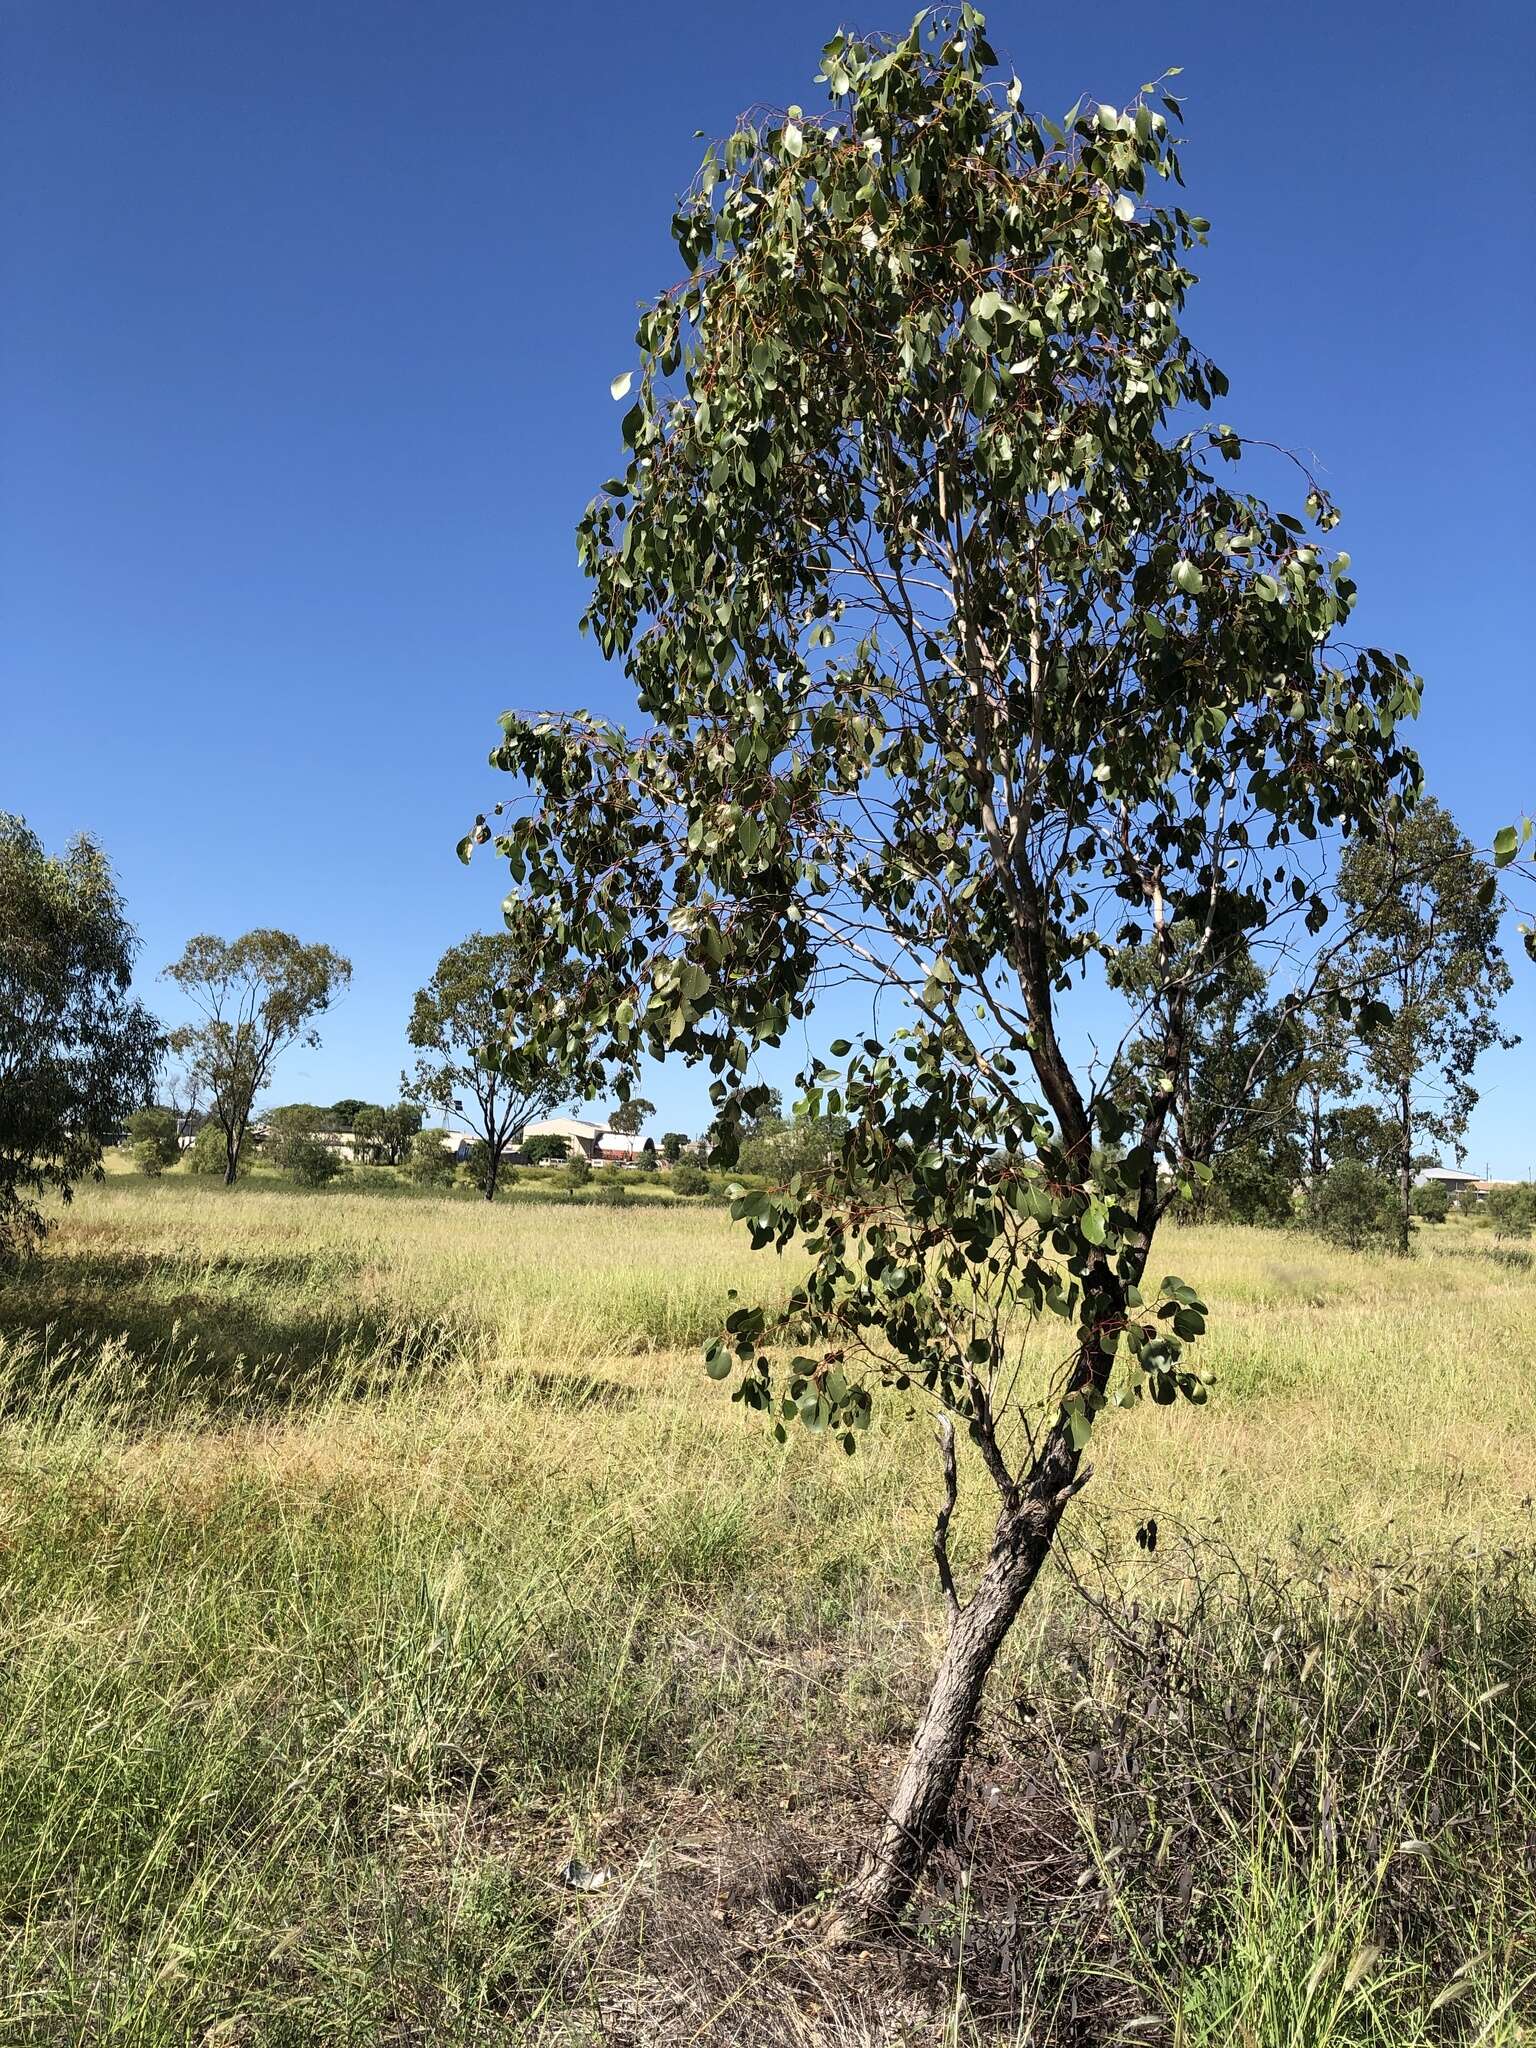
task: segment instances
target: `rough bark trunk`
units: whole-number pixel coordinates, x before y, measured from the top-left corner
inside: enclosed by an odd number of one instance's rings
[[[1049,1551],[1061,1509],[1051,1504],[1032,1502],[1001,1512],[988,1561],[971,1599],[958,1612],[880,1834],[839,1903],[832,1928],[834,1939],[893,1923],[906,1908],[929,1857],[943,1833],[988,1676]]]
[[[1323,1175],[1323,1160],[1321,1090],[1314,1087],[1311,1099],[1309,1164],[1311,1185],[1315,1186]]]
[[[1411,1246],[1412,1138],[1411,1093],[1405,1084],[1400,1093],[1401,1134],[1399,1243],[1401,1253],[1406,1256]]]

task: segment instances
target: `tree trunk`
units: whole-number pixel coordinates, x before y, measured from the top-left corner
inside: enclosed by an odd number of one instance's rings
[[[1401,1121],[1399,1249],[1405,1257],[1411,1249],[1411,1221],[1412,1161],[1413,1157],[1411,1100],[1409,1088],[1405,1083],[1400,1092],[1400,1117]]]
[[[484,1198],[488,1203],[494,1201],[498,1181],[500,1158],[499,1152],[493,1147],[488,1147],[488,1162],[484,1190]]]
[[[1323,1174],[1323,1161],[1321,1089],[1314,1086],[1311,1095],[1310,1135],[1310,1157],[1309,1161],[1311,1185],[1315,1187]]]
[[[1039,1483],[1031,1483],[1029,1499],[1004,1508],[997,1521],[990,1555],[974,1594],[957,1615],[877,1843],[866,1856],[840,1902],[831,1929],[832,1939],[848,1939],[864,1929],[890,1925],[907,1906],[932,1850],[941,1838],[989,1673],[1049,1551],[1065,1500],[1039,1497]],[[1046,1449],[1031,1482],[1060,1473],[1062,1461]],[[1062,1444],[1067,1467],[1076,1466],[1076,1454]]]

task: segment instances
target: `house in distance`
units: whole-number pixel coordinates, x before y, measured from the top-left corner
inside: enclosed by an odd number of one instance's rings
[[[541,1138],[556,1138],[564,1141],[571,1156],[584,1158],[596,1164],[638,1166],[647,1154],[655,1156],[655,1141],[648,1136],[628,1135],[614,1131],[604,1124],[576,1117],[559,1116],[530,1122],[520,1134],[520,1146],[526,1148],[531,1141]]]

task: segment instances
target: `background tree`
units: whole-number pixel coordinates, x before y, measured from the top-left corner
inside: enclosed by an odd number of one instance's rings
[[[135,1161],[141,1172],[154,1176],[179,1163],[180,1156],[179,1121],[174,1111],[157,1106],[136,1111],[127,1120],[127,1132]]]
[[[1320,999],[1304,1018],[1305,1047],[1298,1079],[1298,1103],[1303,1125],[1306,1154],[1306,1176],[1309,1182],[1320,1180],[1329,1163],[1326,1136],[1329,1105],[1347,1101],[1359,1088],[1351,1060],[1353,1041],[1348,1007],[1340,1005],[1330,981],[1326,977]]]
[[[527,1141],[523,1147],[524,1155],[530,1165],[538,1165],[563,1161],[572,1156],[570,1142],[564,1138],[549,1134],[540,1134]]]
[[[1427,1181],[1415,1187],[1412,1200],[1413,1214],[1416,1219],[1435,1224],[1445,1223],[1450,1215],[1450,1191],[1443,1182]]]
[[[434,1129],[421,1129],[412,1140],[405,1169],[409,1178],[419,1185],[430,1187],[443,1187],[451,1184],[456,1168],[443,1142],[448,1133]]]
[[[1236,950],[1206,966],[1189,963],[1189,1026],[1181,1071],[1175,1076],[1170,1118],[1184,1156],[1208,1163],[1211,1173],[1179,1207],[1187,1218],[1272,1224],[1290,1222],[1306,1162],[1300,1087],[1305,1072],[1306,1034],[1303,1018],[1291,1003],[1270,1004],[1267,979],[1256,960]],[[1164,960],[1142,947],[1115,965],[1114,978],[1126,993],[1144,1000],[1166,970]],[[1141,1074],[1111,1084],[1137,1092],[1159,1084],[1161,1044],[1136,1040],[1125,1055]]]
[[[186,1169],[194,1175],[211,1177],[217,1175],[227,1179],[228,1158],[224,1132],[216,1121],[209,1120],[197,1133],[185,1156]],[[249,1173],[249,1154],[243,1150],[237,1165],[237,1176],[243,1176]]]
[[[1380,1108],[1368,1103],[1347,1104],[1326,1111],[1323,1122],[1323,1156],[1326,1169],[1346,1163],[1358,1164],[1373,1173],[1393,1180],[1398,1170],[1398,1134],[1394,1119]],[[1437,1163],[1432,1155],[1419,1155],[1414,1165]]]
[[[210,934],[196,936],[164,974],[179,986],[202,1020],[173,1030],[170,1041],[209,1107],[224,1140],[226,1185],[236,1179],[256,1097],[267,1087],[277,1059],[295,1043],[317,1048],[321,1040],[315,1022],[350,984],[351,964],[324,944],[307,944],[279,929],[257,929],[231,942]]]
[[[1409,815],[1389,817],[1379,838],[1351,846],[1340,865],[1339,898],[1355,932],[1340,969],[1385,1002],[1391,1014],[1361,1033],[1360,1050],[1364,1075],[1393,1127],[1400,1249],[1409,1249],[1414,1171],[1423,1140],[1453,1147],[1459,1160],[1468,1118],[1478,1099],[1471,1078],[1476,1061],[1489,1048],[1518,1042],[1498,1024],[1497,1007],[1512,982],[1499,943],[1500,916],[1494,870],[1478,859],[1471,843],[1437,801],[1428,798]]]
[[[486,1145],[483,1194],[493,1200],[502,1157],[527,1123],[547,1115],[560,1102],[584,1095],[590,1064],[582,1054],[559,1060],[521,1036],[518,1018],[534,990],[555,1001],[572,977],[558,953],[550,948],[535,921],[523,920],[499,933],[474,935],[445,951],[429,983],[416,994],[406,1035],[421,1056],[404,1088],[410,1099],[461,1119]]]
[[[361,1163],[378,1164],[386,1159],[385,1111],[381,1106],[364,1104],[356,1112],[351,1126],[354,1143],[354,1155]]]
[[[688,1136],[683,1133],[672,1131],[663,1134],[661,1142],[662,1155],[669,1165],[676,1165],[682,1158],[690,1143]]]
[[[332,1128],[328,1111],[317,1105],[300,1103],[279,1106],[266,1113],[264,1119],[266,1130],[265,1151],[272,1164],[285,1171],[293,1167],[297,1148],[309,1143],[318,1132]]]
[[[1536,1225],[1536,1185],[1528,1182],[1495,1187],[1489,1190],[1482,1208],[1497,1235],[1509,1237],[1526,1237]]]
[[[750,1068],[832,987],[868,998],[866,1031],[802,1073],[802,1103],[850,1120],[839,1156],[815,1175],[734,1203],[757,1247],[805,1241],[810,1264],[782,1319],[738,1305],[706,1362],[780,1432],[797,1422],[855,1447],[882,1387],[936,1409],[944,1489],[933,1547],[951,1630],[880,1835],[843,1900],[845,1929],[900,1912],[944,1823],[988,1672],[1049,1552],[1097,1417],[1111,1400],[1205,1398],[1205,1378],[1183,1353],[1205,1324],[1195,1291],[1147,1266],[1158,1218],[1206,1172],[1174,1112],[1187,1087],[1197,988],[1328,921],[1318,887],[1330,836],[1365,829],[1418,779],[1397,732],[1419,693],[1400,658],[1332,643],[1355,587],[1324,538],[1337,516],[1314,485],[1301,521],[1217,480],[1244,449],[1231,427],[1194,424],[1224,382],[1178,324],[1205,223],[1155,197],[1175,168],[1168,98],[1077,112],[1058,128],[1025,114],[969,6],[892,44],[836,37],[823,57],[831,113],[766,117],[711,151],[673,226],[687,276],[641,314],[638,388],[622,427],[629,458],[583,519],[578,546],[594,587],[586,625],[635,686],[639,736],[583,713],[506,717],[494,762],[522,780],[497,844],[551,944],[587,970],[571,998],[531,1003],[531,1026],[554,1055],[575,1047],[622,1066],[670,1052],[711,1065],[722,1164],[766,1099]],[[1133,946],[1155,963],[1126,1004],[1125,1032],[1148,1050],[1133,1074],[1072,1059],[1072,991],[1104,980]],[[946,1547],[961,1442],[994,1492],[992,1537],[964,1596]],[[1037,1319],[1062,1318],[1062,1344],[1025,1346]],[[1298,966],[1282,1002],[1299,1011],[1313,988]],[[1058,1359],[1040,1383],[1020,1382],[1024,1356]]]
[[[1401,1223],[1394,1180],[1390,1175],[1375,1171],[1358,1159],[1347,1158],[1332,1166],[1308,1189],[1305,1213],[1307,1227],[1328,1241],[1352,1250],[1396,1250],[1401,1248]]]
[[[791,1118],[758,1117],[753,1133],[739,1141],[738,1162],[744,1171],[784,1183],[796,1174],[822,1173],[840,1153],[850,1127],[847,1116],[833,1112],[812,1113],[800,1107]]]
[[[358,1098],[344,1098],[329,1106],[325,1113],[326,1121],[325,1128],[335,1131],[354,1131],[357,1116],[373,1106]]]
[[[633,1136],[638,1135],[646,1118],[655,1114],[655,1105],[645,1097],[632,1097],[616,1106],[609,1114],[608,1125],[611,1130],[623,1135]]]
[[[399,1103],[388,1108],[365,1104],[356,1111],[353,1130],[357,1156],[370,1162],[400,1166],[409,1154],[412,1141],[423,1122],[421,1106],[411,1103]]]
[[[61,856],[50,857],[22,819],[0,812],[0,1259],[33,1249],[46,1231],[39,1200],[50,1191],[67,1201],[79,1179],[99,1174],[103,1147],[115,1141],[126,1117],[150,1098],[164,1045],[157,1021],[128,994],[137,941],[106,857],[90,839],[79,836]]]

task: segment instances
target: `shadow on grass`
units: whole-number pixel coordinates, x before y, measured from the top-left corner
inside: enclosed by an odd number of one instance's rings
[[[347,1284],[358,1264],[331,1251],[317,1258],[297,1252],[256,1251],[195,1261],[131,1250],[94,1248],[85,1252],[54,1250],[9,1272],[0,1288],[0,1340],[12,1353],[0,1403],[9,1407],[94,1391],[107,1396],[113,1409],[153,1413],[186,1402],[250,1412],[335,1393],[374,1391],[403,1370],[426,1368],[462,1348],[464,1335],[439,1322],[405,1320],[357,1300]]]

